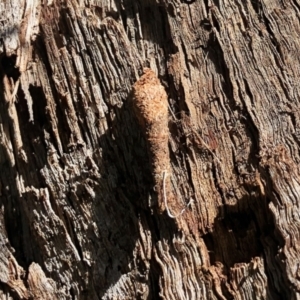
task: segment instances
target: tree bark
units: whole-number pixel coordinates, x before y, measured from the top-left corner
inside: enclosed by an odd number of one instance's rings
[[[300,4],[299,0],[222,0],[146,0],[142,1],[74,0],[35,0],[29,1],[1,0],[0,8],[0,299],[265,299],[300,299],[300,205],[299,147],[300,143],[299,26]]]

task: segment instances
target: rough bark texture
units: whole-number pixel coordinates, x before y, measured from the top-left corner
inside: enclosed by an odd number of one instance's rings
[[[190,0],[97,0],[0,0],[0,295],[0,299],[159,299],[300,299],[300,151],[300,86],[298,82],[300,74],[300,2],[296,0]],[[161,104],[163,111],[150,120],[147,114]],[[150,108],[145,115],[143,104],[147,99]]]

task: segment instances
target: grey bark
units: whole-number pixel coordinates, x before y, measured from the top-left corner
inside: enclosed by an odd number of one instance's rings
[[[300,129],[299,118],[299,31],[300,2],[296,0],[282,1],[272,0],[200,0],[193,1],[166,0],[124,1],[92,0],[35,0],[29,1],[1,0],[0,8],[0,299],[284,299],[300,299],[299,243],[300,239],[299,205],[300,189],[299,162]],[[161,89],[160,84],[164,87],[168,100],[168,126],[162,125],[161,132],[168,132],[168,147],[151,144],[160,127],[155,118],[140,122],[134,101],[156,100],[155,88]],[[145,67],[152,69],[160,83],[142,88],[142,97],[133,87],[142,75]],[[168,170],[160,169],[159,156],[156,151],[162,151]],[[149,128],[155,128],[154,135],[149,134]]]

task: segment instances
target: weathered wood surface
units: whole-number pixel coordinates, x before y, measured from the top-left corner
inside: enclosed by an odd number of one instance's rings
[[[299,201],[300,196],[299,155],[300,136],[299,33],[300,1],[246,0],[161,1],[55,0],[1,0],[0,5],[0,206],[0,299],[158,299],[300,299],[300,242]],[[155,155],[135,107],[136,96],[132,87],[140,77],[145,67],[151,68],[166,92],[168,99],[168,149],[162,145],[168,176],[155,165]],[[170,214],[164,208],[163,180],[167,180],[166,202],[171,196]],[[151,100],[151,88],[146,88]]]

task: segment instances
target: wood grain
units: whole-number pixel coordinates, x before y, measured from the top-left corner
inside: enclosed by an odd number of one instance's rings
[[[299,252],[300,129],[299,124],[300,74],[299,1],[241,1],[237,0],[209,1],[110,1],[106,0],[28,1],[7,0],[0,3],[0,246],[0,299],[31,298],[56,299],[298,299],[300,295]],[[166,214],[161,192],[165,169],[167,197],[171,213],[178,214],[192,202],[181,216],[174,219]],[[130,102],[133,86],[136,105],[135,112]]]

